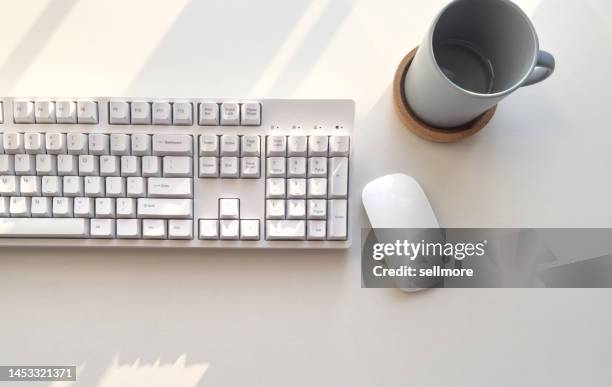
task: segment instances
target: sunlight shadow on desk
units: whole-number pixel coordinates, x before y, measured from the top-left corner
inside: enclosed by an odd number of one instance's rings
[[[23,38],[8,56],[6,61],[0,65],[0,84],[2,84],[3,90],[10,90],[12,86],[16,84],[25,73],[54,33],[57,30],[72,8],[77,4],[77,0],[54,0],[49,2],[40,14],[32,24],[30,28]]]
[[[142,69],[127,89],[128,94],[136,91],[142,95],[177,96],[191,97],[194,90],[201,90],[195,96],[221,97],[244,96],[250,91],[305,10],[309,6],[310,0],[299,0],[288,2],[280,2],[269,0],[256,2],[207,0],[201,1],[192,0],[188,3],[148,58],[143,61]],[[232,81],[228,83],[227,78],[231,77]],[[174,74],[167,70],[174,69]],[[227,12],[233,9],[237,12]]]

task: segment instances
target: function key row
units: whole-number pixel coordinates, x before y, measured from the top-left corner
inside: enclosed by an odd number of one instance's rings
[[[109,124],[156,125],[193,125],[194,119],[193,104],[189,102],[170,102],[124,101],[110,101],[109,106]],[[202,102],[197,104],[198,112],[198,124],[202,126],[261,126],[261,105],[255,102],[233,103]]]
[[[59,100],[55,101],[45,100],[39,100],[35,101],[27,100],[15,100],[13,103],[13,112],[14,122],[18,124],[78,124],[96,124],[99,122],[98,117],[98,107],[97,102],[90,100]]]

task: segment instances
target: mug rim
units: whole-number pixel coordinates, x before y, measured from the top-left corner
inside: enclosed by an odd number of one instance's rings
[[[495,93],[487,94],[474,92],[463,88],[453,82],[441,69],[435,56],[434,49],[434,44],[433,40],[435,31],[441,18],[448,10],[452,6],[457,3],[472,1],[474,0],[453,0],[440,11],[433,22],[429,35],[429,53],[435,65],[436,71],[453,87],[459,91],[475,97],[484,99],[500,97],[512,93],[522,86],[533,72],[537,64],[539,48],[539,39],[534,26],[528,15],[516,4],[510,0],[493,0],[501,3],[512,6],[527,23],[531,31],[534,45],[534,53],[529,70],[517,83],[502,91]]]

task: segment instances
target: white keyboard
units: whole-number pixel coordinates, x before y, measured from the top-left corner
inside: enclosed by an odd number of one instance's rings
[[[346,248],[350,245],[348,191],[355,103],[349,100],[237,100],[116,98],[0,98],[0,245],[185,247],[202,248]]]

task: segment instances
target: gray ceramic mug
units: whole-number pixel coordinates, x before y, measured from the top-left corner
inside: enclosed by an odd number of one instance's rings
[[[508,0],[455,0],[440,12],[427,34],[407,72],[404,85],[406,98],[413,112],[426,123],[439,128],[453,128],[466,124],[475,119],[522,86],[530,85],[543,81],[553,73],[555,66],[554,56],[539,49],[538,36],[528,16],[516,5]]]

